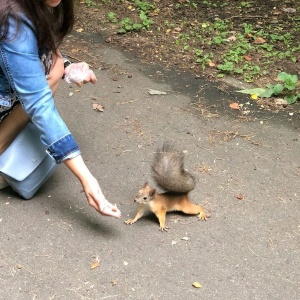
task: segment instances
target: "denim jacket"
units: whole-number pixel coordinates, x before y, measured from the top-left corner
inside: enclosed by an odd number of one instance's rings
[[[23,108],[34,124],[39,130],[41,134],[41,141],[48,146],[47,150],[48,154],[54,158],[57,163],[60,163],[66,159],[74,157],[80,154],[79,148],[68,128],[58,113],[54,103],[52,92],[47,82],[42,64],[40,60],[38,46],[34,28],[31,22],[22,14],[22,22],[17,36],[14,36],[17,29],[17,23],[12,17],[9,22],[9,31],[6,41],[0,41],[0,106],[11,107],[14,95],[18,98]]]

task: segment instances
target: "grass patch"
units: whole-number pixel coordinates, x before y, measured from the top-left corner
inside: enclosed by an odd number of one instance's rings
[[[291,75],[297,75],[300,71],[298,66],[300,61],[300,48],[298,37],[300,30],[300,3],[296,1],[272,1],[272,3],[260,0],[256,1],[197,1],[181,0],[175,1],[167,0],[161,1],[149,0],[145,1],[139,0],[123,1],[96,0],[84,2],[90,7],[95,4],[99,9],[99,18],[109,35],[122,35],[121,42],[122,46],[135,50],[148,59],[163,62],[167,65],[176,65],[213,78],[232,76],[247,82],[252,82],[258,85],[275,84],[281,71]],[[294,91],[299,87],[295,86]]]

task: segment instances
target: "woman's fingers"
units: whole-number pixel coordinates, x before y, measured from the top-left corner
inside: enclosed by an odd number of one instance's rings
[[[105,215],[114,217],[119,218],[121,217],[121,213],[119,209],[116,206],[108,207],[109,206],[105,207],[103,211],[101,212]]]
[[[73,63],[66,68],[65,71],[65,80],[69,83],[74,83],[80,86],[83,84],[90,82],[92,83],[96,83],[97,79],[93,71],[89,69],[89,65],[87,63],[83,62],[81,63]]]
[[[83,79],[83,84],[90,82],[93,83],[93,84],[97,82],[97,79],[93,71],[91,70],[87,70],[89,71],[84,71],[85,75],[86,73],[84,80]]]
[[[92,70],[90,70],[90,82],[94,84],[95,82],[96,84],[97,80],[96,76]]]
[[[93,207],[96,211],[102,215],[106,216],[110,216],[118,218],[120,218],[121,214],[120,210],[118,209],[116,205],[113,205],[103,197],[104,198],[99,201],[95,200],[92,196],[89,196],[88,199],[89,205]]]

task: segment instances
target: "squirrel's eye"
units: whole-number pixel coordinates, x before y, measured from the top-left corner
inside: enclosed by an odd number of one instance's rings
[[[143,197],[143,200],[147,200],[147,197]]]

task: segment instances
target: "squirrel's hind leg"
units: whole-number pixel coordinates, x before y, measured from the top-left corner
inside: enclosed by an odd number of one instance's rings
[[[189,201],[186,201],[182,203],[179,210],[186,214],[198,214],[199,221],[200,220],[207,220],[208,217],[201,206],[199,205],[194,204]]]

